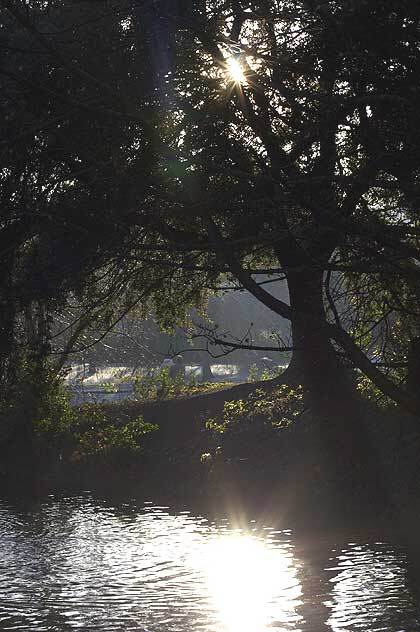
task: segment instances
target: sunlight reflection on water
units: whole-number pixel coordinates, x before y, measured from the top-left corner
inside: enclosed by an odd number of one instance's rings
[[[202,562],[210,596],[224,629],[230,632],[260,632],[270,627],[278,630],[280,626],[295,624],[302,618],[295,611],[300,602],[301,589],[293,565],[293,557],[288,550],[288,542],[283,542],[283,546],[271,548],[267,542],[259,537],[241,533],[233,533],[212,538],[205,546]]]
[[[302,541],[289,530],[276,530],[253,521],[237,524],[226,519],[215,522],[188,512],[171,512],[168,508],[132,502],[112,506],[85,495],[71,498],[49,498],[40,503],[0,504],[0,630],[13,630],[66,632],[72,630],[131,630],[153,632],[176,632],[204,630],[210,632],[317,631],[322,630],[419,631],[415,599],[408,585],[406,552],[387,543],[378,542],[366,535],[351,540],[342,536],[315,542]]]

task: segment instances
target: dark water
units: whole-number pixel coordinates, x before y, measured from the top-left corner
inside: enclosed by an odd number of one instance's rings
[[[281,525],[246,518],[238,514],[213,520],[196,514],[134,501],[116,504],[95,500],[88,494],[68,498],[48,497],[41,501],[0,502],[0,630],[57,631],[84,630],[175,632],[189,631],[232,632],[350,630],[399,632],[420,630],[415,567],[408,552],[401,543],[358,529],[304,537]]]

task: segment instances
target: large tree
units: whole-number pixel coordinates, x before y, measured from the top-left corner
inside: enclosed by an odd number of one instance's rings
[[[12,153],[3,173],[10,189],[23,182],[31,208],[42,199],[54,213],[37,210],[35,226],[20,200],[3,223],[0,238],[15,234],[19,265],[29,260],[35,244],[38,252],[47,253],[44,265],[28,266],[41,282],[17,283],[18,275],[7,276],[2,285],[24,288],[31,301],[34,287],[41,287],[44,300],[85,286],[82,276],[92,280],[106,267],[113,272],[99,288],[104,295],[121,296],[128,287],[133,301],[151,296],[159,318],[166,324],[174,322],[181,307],[203,299],[222,274],[235,280],[275,313],[291,321],[294,351],[290,369],[317,403],[325,405],[338,390],[349,392],[344,363],[358,367],[384,394],[418,414],[420,401],[370,359],[373,352],[389,355],[390,344],[401,366],[419,331],[417,291],[419,255],[417,209],[419,197],[418,167],[419,83],[419,8],[411,2],[325,2],[223,1],[160,2],[140,4],[83,2],[76,5],[31,3],[24,13],[16,2],[2,1],[7,18],[6,67],[2,69],[9,89],[2,101],[5,110],[11,98],[22,104],[9,125],[23,127],[25,144],[23,181],[16,171],[19,151]],[[259,280],[266,274],[284,274],[289,288],[290,303],[277,299]],[[79,239],[82,230],[80,258],[62,247]],[[34,181],[49,175],[51,193],[43,198],[47,185],[32,186]],[[22,59],[29,42],[35,74]],[[410,336],[397,338],[398,328],[409,322]],[[374,287],[374,302],[361,289],[361,283]],[[339,309],[331,285],[340,283]],[[66,230],[57,230],[57,218],[62,218]],[[380,331],[383,343],[370,334]],[[6,292],[5,306],[12,304]]]
[[[417,139],[412,132],[418,126],[418,9],[410,3],[391,3],[381,7],[372,2],[274,3],[207,3],[206,13],[189,19],[165,12],[165,7],[156,5],[157,18],[168,25],[168,48],[179,48],[170,70],[170,81],[161,83],[162,101],[168,112],[169,145],[178,145],[178,161],[166,162],[155,200],[154,226],[165,243],[180,250],[190,247],[215,269],[223,267],[266,306],[292,322],[294,353],[291,369],[314,398],[324,403],[347,386],[340,354],[365,373],[386,395],[418,412],[419,403],[384,374],[363,351],[378,351],[370,341],[363,346],[371,330],[391,330],[410,313],[415,336],[419,333],[415,310],[408,308],[415,298],[418,250],[417,206],[418,198]],[[332,271],[353,278],[341,300],[367,316],[354,327],[354,315],[348,324],[340,316],[329,286]],[[279,301],[258,283],[259,273],[276,270],[286,274],[291,304]],[[354,274],[370,281],[376,296],[354,302]],[[399,303],[391,297],[390,288],[400,286]]]

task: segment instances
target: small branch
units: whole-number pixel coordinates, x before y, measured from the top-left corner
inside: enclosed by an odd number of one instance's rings
[[[333,314],[335,322],[339,326],[341,326],[340,318],[334,301],[331,294],[330,285],[332,271],[328,269],[324,286],[325,287],[325,291],[329,306]]]
[[[219,345],[223,347],[228,347],[234,350],[238,349],[247,350],[261,351],[272,352],[293,352],[296,348],[292,346],[285,346],[281,347],[277,346],[267,346],[259,345],[228,341],[222,338],[213,337],[209,337],[209,335],[203,334],[197,334],[191,337],[194,339],[205,338],[215,345]]]

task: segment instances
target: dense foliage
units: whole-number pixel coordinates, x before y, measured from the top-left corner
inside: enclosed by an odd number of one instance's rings
[[[418,138],[420,90],[419,7],[411,1],[312,2],[221,0],[138,3],[97,2],[51,3],[33,1],[23,9],[17,2],[3,1],[1,17],[2,139],[0,242],[2,246],[0,353],[3,392],[14,382],[18,347],[38,366],[53,350],[53,317],[67,308],[74,317],[65,338],[71,349],[91,324],[103,331],[134,306],[153,311],[166,329],[183,319],[191,305],[199,306],[222,278],[227,287],[242,286],[277,315],[291,321],[294,351],[291,368],[317,405],[323,405],[350,389],[343,365],[357,366],[381,393],[419,414],[420,404],[414,388],[419,365],[414,352],[419,334]],[[290,304],[276,297],[266,284],[267,275],[287,280]],[[208,333],[217,342],[217,330]]]

